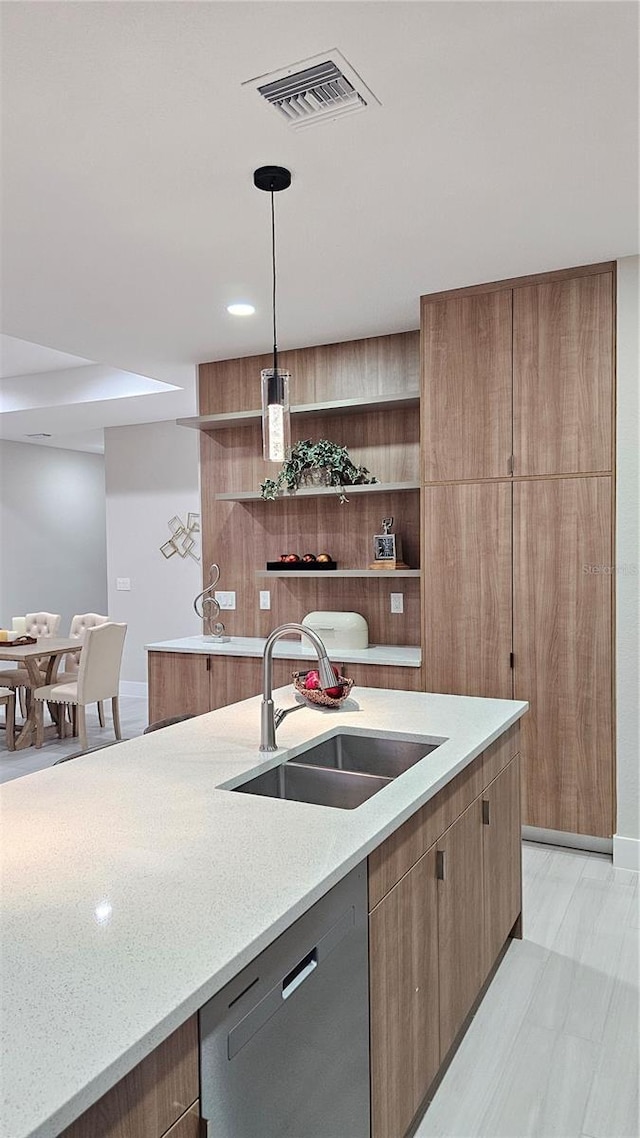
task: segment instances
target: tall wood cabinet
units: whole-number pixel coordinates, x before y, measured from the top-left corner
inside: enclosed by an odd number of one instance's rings
[[[423,632],[425,688],[461,694],[528,699],[532,708],[522,724],[523,822],[539,827],[607,838],[613,833],[613,540],[613,435],[615,264],[603,264],[422,297],[421,317],[423,478],[422,501]]]

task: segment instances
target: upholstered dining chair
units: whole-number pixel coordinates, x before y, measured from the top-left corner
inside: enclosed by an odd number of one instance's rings
[[[47,612],[26,613],[26,635],[37,638],[44,637],[53,637],[57,635],[61,621],[61,614],[55,614]],[[27,669],[18,667],[10,670],[0,671],[0,684],[11,688],[17,692],[23,717],[26,713],[26,693],[32,687]]]
[[[109,616],[94,613],[75,614],[70,623],[69,638],[83,640],[86,629],[92,628],[109,622]],[[63,671],[56,677],[56,683],[65,683],[77,680],[79,667],[79,655],[70,652],[64,659]],[[104,708],[103,701],[98,701],[97,707],[100,726],[105,727]]]
[[[58,682],[38,688],[32,693],[36,704],[36,748],[41,747],[44,740],[44,702],[72,705],[76,710],[81,749],[87,749],[86,717],[85,710],[88,704],[111,699],[114,730],[116,739],[121,739],[119,712],[119,679],[123,648],[127,624],[107,623],[86,629],[78,673],[76,680],[63,683]],[[64,715],[60,715],[60,725],[64,731]]]
[[[15,751],[15,691],[7,687],[0,687],[0,706],[5,706],[5,735],[7,748],[11,751]]]

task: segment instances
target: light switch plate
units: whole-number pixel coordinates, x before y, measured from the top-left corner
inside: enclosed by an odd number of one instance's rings
[[[260,590],[259,605],[261,610],[270,610],[271,606],[271,596],[269,590]]]
[[[221,610],[235,610],[236,606],[236,591],[215,591],[215,597],[219,604]]]
[[[404,607],[403,603],[404,597],[403,593],[392,593],[390,595],[390,611],[394,614],[402,614],[404,611]]]
[[[118,577],[116,580],[116,591],[130,591],[131,585],[130,578],[122,577]]]

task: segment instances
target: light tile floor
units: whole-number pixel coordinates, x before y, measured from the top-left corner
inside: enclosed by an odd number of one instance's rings
[[[638,873],[613,868],[609,857],[524,842],[524,939],[511,945],[414,1138],[636,1138],[640,1132],[638,1097],[638,1052],[640,949]],[[80,748],[75,740],[48,741],[42,749],[12,753],[0,748],[0,783],[35,771]],[[147,723],[146,699],[121,697],[122,737],[140,735]],[[111,720],[100,730],[95,709],[88,713],[89,746],[113,739]]]
[[[415,1138],[636,1138],[640,1132],[638,1097],[638,1005],[640,962],[638,873],[615,869],[605,856],[524,843],[524,939],[511,945],[419,1127]]]
[[[4,745],[3,731],[0,731],[0,783],[49,767],[60,758],[80,750],[79,738],[67,738],[63,741],[55,737],[47,739],[42,748],[38,750],[33,746],[20,751],[9,752]],[[147,699],[121,695],[120,702],[121,731],[123,739],[131,738],[141,734],[147,725]],[[109,702],[105,706],[105,728],[100,727],[95,705],[91,705],[87,710],[87,731],[89,748],[115,740]]]

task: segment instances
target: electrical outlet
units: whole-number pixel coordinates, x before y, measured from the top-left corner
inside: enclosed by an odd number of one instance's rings
[[[404,593],[390,593],[390,611],[394,614],[402,614],[404,611]]]
[[[130,591],[131,585],[130,578],[118,577],[116,580],[116,591]]]
[[[236,591],[215,591],[215,598],[218,602],[221,610],[235,610],[236,606]]]
[[[269,590],[260,591],[259,606],[261,610],[270,610],[271,606],[271,596]]]

